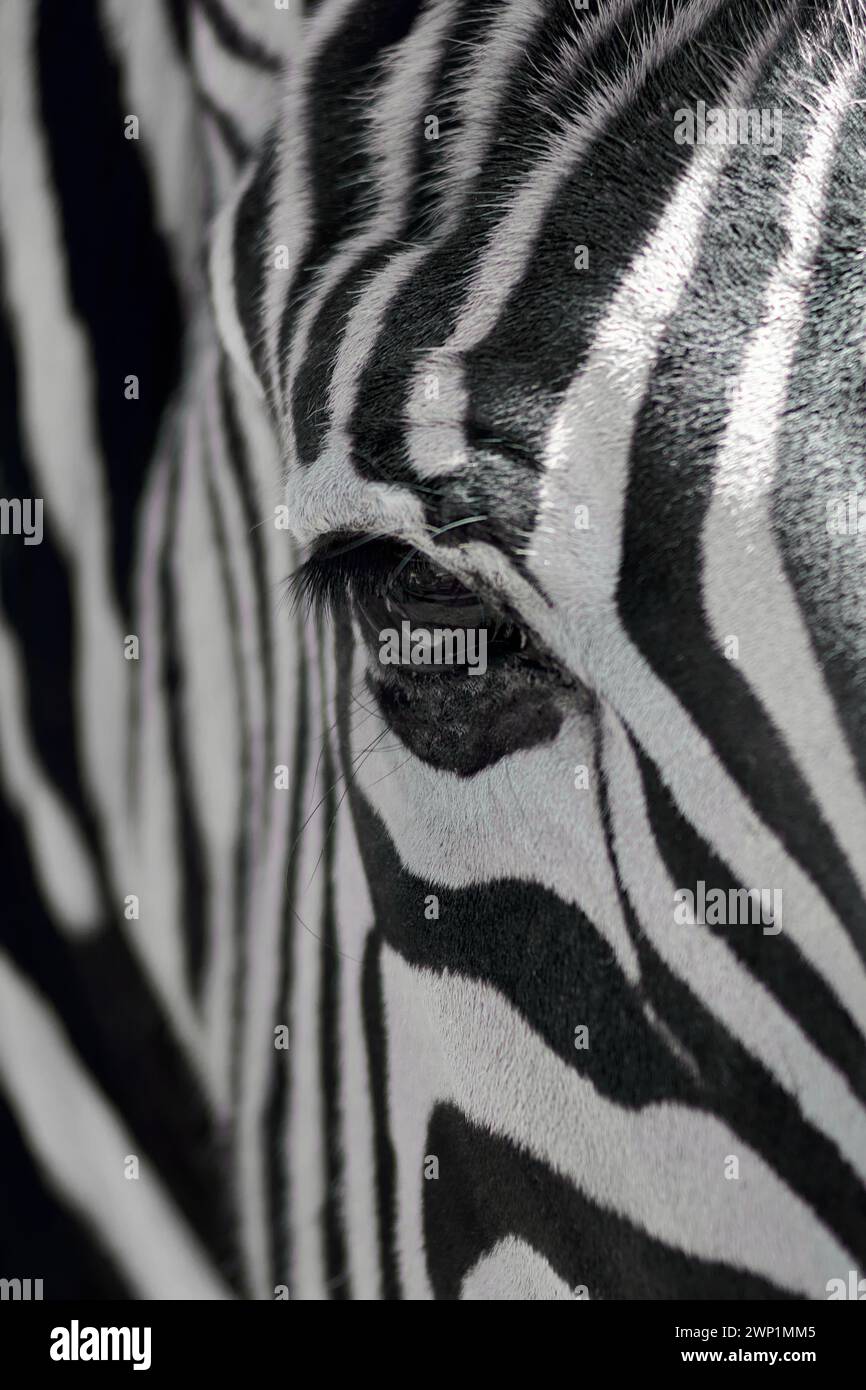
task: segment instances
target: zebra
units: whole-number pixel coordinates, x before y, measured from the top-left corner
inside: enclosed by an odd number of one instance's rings
[[[114,0],[62,7],[8,0],[1,19],[0,212],[4,495],[43,500],[42,544],[3,535],[0,722],[5,877],[0,984],[3,1275],[42,1277],[46,1299],[824,1299],[864,1268],[866,1135],[862,479],[866,12],[850,0],[326,0],[307,7],[207,0],[145,6]],[[485,634],[487,667],[479,676],[382,664],[377,639],[401,620]]]

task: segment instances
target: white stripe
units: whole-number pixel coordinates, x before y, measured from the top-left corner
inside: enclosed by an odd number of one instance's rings
[[[726,1262],[813,1298],[824,1297],[826,1280],[854,1267],[853,1257],[831,1236],[807,1207],[741,1138],[710,1115],[672,1103],[651,1104],[634,1113],[609,1101],[527,1029],[525,1021],[492,987],[456,976],[415,969],[386,947],[383,958],[388,1034],[390,1120],[400,1159],[398,1249],[407,1298],[429,1297],[421,1222],[424,1154],[428,1119],[435,1102],[451,1101],[479,1128],[509,1139],[574,1184],[585,1196],[672,1247],[701,1258]],[[728,1155],[739,1157],[739,1180],[727,1180],[723,1173]]]
[[[645,934],[656,952],[737,1041],[762,1063],[793,1101],[806,1120],[827,1134],[852,1167],[866,1177],[866,1113],[842,1074],[824,1058],[798,1024],[710,927],[675,923],[675,888],[695,889],[695,884],[673,884],[659,858],[648,820],[639,770],[625,733],[612,715],[605,719],[605,763],[610,791],[614,844],[625,888]],[[772,959],[779,937],[761,937],[764,957]],[[761,926],[733,926],[735,933],[761,933]]]
[[[320,687],[316,639],[310,623],[307,629],[307,652],[309,667],[309,705],[308,744],[311,755],[305,786],[302,815],[311,818],[303,833],[297,872],[296,910],[299,920],[293,919],[289,927],[294,936],[291,1023],[292,1086],[288,1140],[294,1268],[291,1296],[304,1300],[321,1300],[327,1297],[323,1244],[322,1212],[325,1199],[325,1143],[321,1075],[321,919],[323,884],[320,859],[325,829],[324,807],[317,807],[325,791],[322,768],[316,778],[316,765],[321,747]]]
[[[329,391],[332,421],[315,469],[304,471],[303,486],[298,486],[296,458],[288,473],[287,490],[292,499],[292,523],[295,534],[306,543],[326,530],[383,530],[416,538],[426,531],[421,503],[403,489],[364,481],[353,467],[347,431],[371,345],[377,344],[389,306],[429,254],[428,246],[392,253],[385,268],[357,298],[340,339]],[[408,56],[418,55],[418,71],[396,66],[379,102],[371,146],[379,171],[379,205],[367,228],[334,257],[297,323],[289,376],[290,387],[303,360],[310,326],[328,288],[350,269],[367,250],[398,234],[409,188],[406,174],[425,115],[437,94],[425,90],[442,38],[452,19],[449,9],[430,10],[421,42],[416,38]],[[445,216],[437,230],[437,237],[444,236],[455,221],[462,197],[491,137],[490,114],[509,75],[508,57],[527,42],[538,16],[538,7],[523,0],[512,0],[493,17],[490,35],[470,62],[456,97],[461,112],[458,138],[443,128],[439,142],[451,141],[443,151]],[[419,452],[423,469],[424,440],[429,439],[436,455],[462,450],[462,432],[452,436],[439,415],[448,413],[444,396],[430,431],[424,403],[410,408],[426,427],[421,444],[410,430],[410,448]],[[406,136],[395,153],[392,129],[402,130]],[[424,373],[421,369],[417,391],[423,401]],[[294,445],[287,428],[290,457]]]
[[[238,182],[238,166],[236,157],[225,133],[224,127],[213,112],[202,106],[200,120],[202,135],[201,153],[204,157],[201,162],[209,169],[209,180],[212,192],[211,201],[216,208],[225,208]],[[244,171],[248,166],[244,163]]]
[[[574,1295],[570,1287],[556,1275],[544,1257],[525,1241],[511,1235],[499,1241],[468,1270],[463,1280],[460,1297],[466,1301],[549,1301],[572,1300]]]
[[[136,1142],[83,1069],[51,1010],[0,952],[0,1078],[31,1149],[51,1188],[80,1215],[142,1299],[222,1299],[232,1296],[138,1148]],[[141,1159],[138,1180],[125,1179],[124,1164],[130,1154]],[[45,1271],[50,1293],[50,1272]]]
[[[364,231],[331,257],[297,319],[292,342],[287,378],[289,401],[294,382],[308,352],[310,334],[326,296],[369,250],[398,235],[411,189],[410,173],[426,114],[436,95],[430,87],[444,42],[452,26],[458,0],[435,0],[412,31],[411,40],[400,45],[388,58],[380,91],[369,117],[366,144],[375,169],[376,209]],[[343,476],[339,491],[355,496],[358,478],[349,460],[345,429],[354,404],[361,369],[393,296],[412,272],[422,252],[416,252],[404,257],[392,256],[385,271],[375,279],[372,289],[354,305],[341,337],[329,394],[333,417],[323,451],[329,460],[339,457]],[[291,445],[287,489],[293,499],[292,516],[296,535],[309,540],[313,533],[304,499],[308,489],[296,486],[299,467],[290,422],[284,430]],[[322,524],[313,510],[312,524]]]
[[[216,220],[211,235],[209,262],[211,294],[220,337],[233,362],[257,398],[264,399],[264,391],[254,367],[246,337],[238,313],[234,244],[238,208],[256,173],[256,164],[247,167],[229,201]]]
[[[92,933],[100,922],[102,911],[99,889],[89,851],[80,834],[78,825],[46,775],[32,741],[27,722],[22,668],[15,639],[4,622],[0,621],[0,758],[6,795],[21,817],[35,873],[54,921],[74,935]]]
[[[476,264],[454,331],[439,351],[418,366],[410,417],[421,432],[413,434],[413,449],[425,477],[448,472],[466,456],[460,430],[442,428],[444,421],[462,421],[468,413],[460,357],[483,342],[506,310],[509,297],[519,283],[540,234],[546,216],[566,180],[611,122],[643,86],[650,72],[678,46],[693,37],[722,0],[697,0],[687,8],[676,13],[667,28],[652,33],[617,82],[598,81],[587,98],[585,112],[549,141],[544,154],[496,224]],[[606,8],[587,35],[587,43],[596,43],[615,29],[630,3],[624,2]],[[441,405],[438,416],[423,399],[423,379],[432,371],[438,376]],[[630,304],[639,326],[648,315],[662,314],[663,286],[657,304],[652,297]],[[625,322],[619,328],[628,359],[637,325]],[[699,161],[707,185],[717,164],[718,151],[711,151],[709,158]],[[677,251],[689,244],[678,227]],[[704,191],[700,181],[691,193],[699,202]],[[425,419],[436,427],[424,442]],[[651,241],[650,253],[655,251],[658,232]],[[542,484],[542,509],[546,503]]]
[[[203,989],[209,1035],[205,1053],[211,1093],[219,1107],[229,1106],[227,1067],[231,1043],[229,995],[234,903],[233,878],[235,840],[240,799],[240,737],[237,684],[243,677],[235,669],[229,631],[229,618],[206,484],[209,392],[213,390],[213,362],[203,365],[201,377],[189,390],[181,440],[176,522],[170,560],[182,682],[179,690],[181,737],[187,756],[191,818],[201,837],[205,899],[202,907],[204,934]],[[172,851],[176,857],[181,851],[177,843]]]
[[[261,4],[254,0],[221,0],[222,8],[231,14],[237,25],[246,37],[255,41],[274,59],[287,61],[296,50],[300,38],[304,6],[297,0],[288,0],[288,8],[277,8],[276,3]]]
[[[862,888],[866,891],[866,803],[858,772],[777,545],[772,507],[779,464],[778,433],[785,409],[792,364],[803,322],[813,260],[820,243],[826,186],[842,122],[848,112],[864,58],[861,44],[854,61],[840,66],[834,82],[821,93],[818,111],[808,114],[812,127],[805,152],[793,172],[784,221],[788,245],[767,287],[760,324],[745,352],[733,406],[714,475],[715,491],[704,529],[704,596],[709,620],[721,649],[728,635],[739,638],[739,667],[781,732],[789,750],[827,818]]]
[[[813,885],[763,825],[683,709],[621,630],[614,597],[621,563],[621,529],[632,432],[660,336],[688,281],[700,244],[700,230],[724,147],[699,148],[647,247],[639,254],[597,333],[587,361],[568,390],[551,429],[545,461],[544,507],[536,529],[532,568],[555,604],[549,617],[538,600],[520,599],[554,652],[619,713],[660,768],[680,810],[744,883],[782,888],[788,912],[784,926],[807,959],[823,975],[855,1019],[866,1019],[866,978],[845,931]],[[572,524],[575,503],[589,507],[590,530],[577,532]],[[736,83],[725,101],[739,106]],[[762,56],[755,52],[750,66],[758,67]]]
[[[245,966],[239,1119],[237,1131],[237,1155],[242,1221],[242,1234],[247,1272],[258,1297],[273,1297],[267,1282],[269,1265],[269,1217],[264,1179],[264,1145],[267,1138],[263,1122],[275,1060],[273,1020],[277,1010],[279,981],[277,967],[284,933],[298,934],[297,923],[287,919],[286,886],[292,789],[284,790],[275,787],[275,765],[286,765],[293,777],[296,724],[298,716],[297,629],[276,603],[275,589],[268,587],[275,604],[268,614],[274,663],[275,742],[264,769],[265,815],[269,818],[266,838],[250,866],[251,891],[244,934]],[[288,1000],[282,1021],[290,1025],[290,1061],[297,1045]],[[314,1009],[315,997],[308,1003]]]
[[[152,180],[156,223],[171,245],[181,285],[189,292],[198,280],[197,260],[204,207],[204,188],[199,161],[195,158],[196,134],[192,84],[174,45],[166,7],[128,4],[128,0],[100,0],[104,31],[118,62],[127,114],[138,115],[140,148]]]
[[[336,778],[335,799],[340,803],[332,833],[335,839],[333,871],[339,976],[339,1014],[341,1147],[345,1168],[342,1201],[352,1299],[378,1299],[380,1283],[378,1253],[377,1196],[372,1115],[373,1108],[362,1003],[362,964],[373,912],[350,811],[345,776],[338,775],[341,764],[337,742],[337,729],[333,728],[330,736]],[[332,642],[325,645],[329,697],[326,719],[337,722],[337,679]],[[316,758],[319,749],[312,745]]]
[[[611,631],[594,658],[593,677],[600,694],[632,730],[641,746],[660,769],[679,811],[744,886],[771,887],[781,890],[785,909],[783,929],[806,960],[822,976],[861,1032],[866,1032],[866,973],[847,933],[809,877],[797,865],[763,823],[718,760],[710,743],[701,735],[665,685],[654,674],[622,634]]]
[[[136,610],[139,614],[140,658],[137,664],[139,723],[135,760],[138,782],[138,798],[133,810],[134,869],[128,891],[139,895],[143,917],[137,921],[123,918],[122,926],[127,942],[143,966],[199,1074],[205,1059],[200,1025],[184,983],[181,911],[181,880],[178,862],[179,827],[176,820],[174,796],[175,776],[169,747],[165,695],[160,669],[165,656],[159,567],[166,529],[171,462],[167,454],[155,465],[139,511],[141,519],[136,567]]]
[[[286,764],[292,773],[298,711],[298,630],[280,597],[286,577],[298,562],[290,537],[273,526],[273,507],[281,500],[279,457],[273,433],[261,405],[237,375],[229,381],[250,470],[255,514],[260,517],[255,539],[264,549],[266,614],[273,662],[274,745],[266,750],[262,779],[262,813],[268,827],[264,842],[256,846],[254,805],[249,811],[254,851],[250,867],[251,894],[246,915],[245,950],[246,976],[244,990],[239,1122],[236,1130],[244,1255],[247,1273],[259,1297],[270,1298],[268,1213],[264,1181],[264,1116],[274,1064],[272,1021],[277,1009],[278,963],[283,935],[289,932],[293,940],[301,931],[294,919],[287,921],[285,901],[292,791],[277,790],[274,785],[274,765]],[[292,1027],[291,1000],[284,1000],[283,1021]],[[288,1283],[295,1298],[295,1289],[287,1270],[278,1281]]]
[[[275,183],[275,196],[265,252],[269,268],[274,266],[274,247],[279,244],[288,247],[290,272],[272,271],[273,287],[267,294],[267,340],[269,344],[269,375],[274,382],[280,380],[284,365],[279,352],[279,338],[285,299],[291,272],[301,257],[309,235],[311,202],[307,140],[310,106],[317,99],[311,83],[316,61],[322,50],[352,12],[365,8],[366,0],[334,0],[334,3],[320,5],[303,31],[303,62],[291,73],[280,103],[279,127],[280,133],[279,162]]]
[[[191,49],[194,66],[201,88],[232,120],[248,148],[254,148],[264,133],[271,118],[278,84],[277,75],[261,69],[229,51],[216,36],[203,10],[196,5],[192,10]]]
[[[359,768],[354,780],[383,823],[403,866],[415,876],[434,885],[457,889],[498,879],[536,883],[581,910],[612,948],[626,977],[635,984],[639,975],[636,955],[621,912],[598,808],[594,737],[595,715],[570,713],[553,741],[505,756],[468,778],[437,768],[410,753],[380,715],[371,720],[356,719],[351,741],[355,758],[383,730],[383,737]],[[586,767],[588,786],[579,790],[575,785],[576,766]],[[355,667],[362,672],[365,664],[359,653]]]
[[[265,795],[270,776],[266,770],[264,667],[256,612],[257,600],[253,570],[252,545],[262,545],[261,531],[250,537],[247,531],[245,515],[228,456],[228,439],[222,425],[215,372],[207,388],[208,441],[210,473],[225,538],[224,562],[236,604],[237,640],[240,650],[240,668],[225,675],[243,685],[249,726],[246,746],[237,755],[249,757],[248,786],[242,793],[239,765],[237,795],[246,799],[234,808],[232,834],[243,834],[250,872],[261,863],[265,846]],[[207,1014],[212,1035],[212,1052],[221,1058],[218,1070],[228,1083],[234,1039],[229,991],[235,968],[234,914],[225,911],[226,932],[215,930],[211,938]],[[249,902],[234,903],[234,864],[227,859],[216,871],[224,878],[230,872],[230,887],[225,895],[235,910],[246,912]],[[238,740],[242,732],[238,721]]]
[[[126,714],[133,664],[123,660],[123,629],[112,597],[100,452],[89,410],[81,405],[92,398],[93,371],[86,340],[67,300],[62,239],[34,101],[38,83],[33,68],[35,11],[19,0],[12,0],[0,10],[0,49],[4,56],[4,79],[0,92],[0,213],[9,303],[18,344],[23,436],[33,459],[34,481],[44,499],[45,524],[69,566],[76,650],[72,696],[80,723],[70,734],[78,742],[85,788],[92,797],[108,863],[118,914],[131,885],[131,851],[124,781],[116,772],[126,764]],[[122,391],[125,366],[119,363],[116,390]],[[136,404],[130,402],[130,429],[134,426]]]

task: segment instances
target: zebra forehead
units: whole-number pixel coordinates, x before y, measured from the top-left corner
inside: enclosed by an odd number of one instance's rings
[[[236,224],[248,232],[256,216],[288,259],[262,283],[249,268],[251,248],[260,259],[262,236],[235,235],[235,295],[281,430],[291,525],[304,541],[334,529],[385,531],[413,539],[441,532],[445,543],[486,540],[515,556],[531,551],[558,510],[560,533],[613,453],[633,447],[618,426],[626,416],[637,434],[633,463],[662,450],[682,481],[707,469],[723,439],[738,392],[765,393],[773,376],[748,349],[764,318],[789,304],[789,339],[844,351],[846,371],[794,375],[786,404],[783,452],[801,478],[809,477],[807,439],[834,399],[851,427],[850,403],[863,379],[862,326],[863,18],[851,4],[740,5],[734,0],[692,0],[681,5],[503,5],[486,9],[439,0],[383,27],[371,50],[336,6],[313,30],[300,66]],[[792,235],[787,193],[799,178],[799,225],[813,230],[812,266],[785,254]],[[809,158],[810,142],[827,131],[822,158]]]
[[[368,477],[398,484],[419,473],[451,474],[462,455],[458,428],[473,414],[529,457],[539,457],[552,408],[582,365],[600,318],[649,243],[682,183],[691,181],[706,204],[690,232],[705,247],[691,313],[677,324],[679,386],[701,399],[705,383],[719,380],[707,343],[723,313],[742,344],[784,240],[784,191],[804,150],[816,111],[802,97],[802,82],[827,77],[826,25],[803,23],[788,37],[781,22],[766,25],[763,50],[749,36],[749,63],[703,48],[690,53],[678,86],[702,71],[709,97],[783,103],[759,108],[754,140],[724,148],[711,182],[700,180],[701,131],[707,128],[707,101],[675,108],[681,96],[653,86],[646,46],[642,86],[623,87],[599,124],[595,109],[575,109],[548,128],[536,101],[520,141],[506,162],[487,154],[502,193],[484,209],[486,164],[478,166],[473,199],[454,189],[415,223],[413,244],[385,233],[411,216],[410,201],[427,171],[411,163],[399,208],[388,207],[388,228],[367,217],[335,247],[302,258],[289,295],[276,295],[284,332],[279,411],[299,464],[313,464],[333,442],[327,427],[342,429],[357,453],[378,454]],[[654,328],[657,286],[646,277],[633,298],[632,338],[607,339],[607,361],[613,374],[625,364],[646,322]],[[850,176],[833,190],[823,221],[840,245],[860,225]],[[655,257],[657,274],[674,274],[683,256],[683,236],[670,240],[667,265]],[[703,5],[682,10],[705,20],[718,10],[730,27],[735,6]],[[683,44],[671,25],[665,31],[673,61]],[[457,129],[451,162],[458,162],[463,131]],[[837,315],[826,317],[826,332],[842,331]],[[655,152],[653,180],[646,175],[648,148]],[[853,279],[860,266],[849,259],[843,275]],[[402,437],[408,424],[417,432],[410,446]],[[677,143],[677,119],[687,138]],[[842,99],[859,100],[853,86]],[[660,29],[651,34],[659,54]],[[315,181],[315,161],[305,171]]]

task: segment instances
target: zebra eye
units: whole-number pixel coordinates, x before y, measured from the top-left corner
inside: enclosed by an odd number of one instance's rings
[[[470,592],[453,576],[435,566],[428,560],[415,558],[405,566],[402,573],[395,583],[406,598],[424,601],[446,603],[465,599]]]
[[[488,661],[499,660],[511,654],[530,653],[526,631],[519,624],[497,611],[483,597],[426,557],[417,556],[398,567],[387,583],[380,601],[357,602],[358,611],[370,633],[381,631],[388,619],[408,621],[413,629],[432,629],[445,627],[450,630],[483,633]]]
[[[455,577],[424,557],[414,557],[409,562],[399,566],[385,586],[385,599],[390,605],[418,613],[427,609],[436,610],[440,616],[447,616],[465,626],[485,625],[485,606],[482,599]]]
[[[483,643],[488,661],[499,661],[515,654],[529,662],[537,654],[520,622],[424,555],[389,540],[366,537],[337,536],[319,546],[292,579],[290,586],[296,597],[330,613],[352,609],[370,646],[377,646],[383,632],[408,624],[411,629],[439,629],[476,634]]]

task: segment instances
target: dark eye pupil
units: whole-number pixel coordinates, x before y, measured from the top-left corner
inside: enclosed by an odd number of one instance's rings
[[[396,577],[394,586],[395,596],[399,597],[401,593],[405,598],[432,602],[471,601],[474,596],[455,577],[428,563],[414,562],[404,568],[403,572]]]
[[[396,582],[396,589],[401,589],[407,598],[435,600],[446,603],[450,599],[471,598],[470,592],[451,575],[442,570],[436,570],[432,564],[411,564],[407,569],[405,575],[401,575]]]
[[[385,631],[395,629],[401,623],[407,623],[414,629],[432,628],[484,632],[485,652],[498,659],[513,655],[524,657],[527,639],[521,628],[502,615],[491,611],[483,598],[448,572],[421,556],[414,556],[392,569],[379,594],[357,599],[357,610],[366,631],[368,641],[378,649]]]

